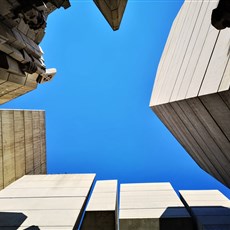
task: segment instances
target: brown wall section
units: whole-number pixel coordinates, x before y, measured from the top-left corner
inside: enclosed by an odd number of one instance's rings
[[[26,174],[46,174],[46,144],[45,121],[45,111],[13,110],[0,110],[0,189],[5,187],[14,181]]]

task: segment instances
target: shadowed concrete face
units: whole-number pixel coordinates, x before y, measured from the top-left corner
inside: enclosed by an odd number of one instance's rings
[[[82,224],[81,229],[84,230],[92,229],[95,230],[113,230],[117,229],[117,181],[115,180],[106,180],[102,181],[97,181],[94,189],[86,209],[85,215]]]
[[[121,21],[124,13],[127,2],[127,0],[94,0],[95,3],[101,12],[112,28],[114,30],[118,30],[120,26]]]
[[[179,192],[184,203],[188,208],[196,224],[198,230],[209,229],[221,229],[226,230],[230,229],[230,200],[226,197],[218,190],[209,190],[189,191],[184,190]]]
[[[162,230],[172,229],[172,226],[175,226],[175,229],[182,230],[188,230],[192,229],[192,224],[190,216],[185,208],[182,203],[177,196],[175,192],[169,183],[145,183],[143,184],[121,184],[120,195],[120,209],[119,216],[120,230],[144,230],[157,229],[155,230],[164,229]]]
[[[22,213],[18,212],[0,212],[0,229],[7,228],[7,227],[11,227],[12,230],[14,228],[15,230],[19,228],[17,227],[20,227],[22,223],[26,220],[27,216]]]
[[[0,212],[17,212],[22,213],[27,217],[24,222],[20,225],[22,229],[29,228],[59,229],[78,229],[82,213],[85,207],[85,203],[95,176],[95,174],[74,174],[66,175],[68,174],[61,175],[28,175],[21,178],[0,192]],[[0,228],[1,226],[1,220],[0,222]]]

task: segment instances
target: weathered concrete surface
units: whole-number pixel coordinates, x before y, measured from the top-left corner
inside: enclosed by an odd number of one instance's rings
[[[206,190],[194,191],[196,190],[189,191],[184,190],[180,192],[181,198],[190,211],[195,221],[198,230],[205,229],[221,229],[226,230],[230,229],[230,200],[226,197],[218,190]]]
[[[22,1],[1,0],[0,17],[0,36],[1,40],[0,45],[0,105],[13,99],[36,89],[38,83],[42,83],[51,80],[57,70],[53,69],[46,69],[43,57],[42,59],[43,52],[39,45],[45,34],[46,21],[49,14],[53,12],[56,9],[62,7],[67,9],[70,5],[69,0],[57,1],[38,1],[32,0],[26,3]]]
[[[108,22],[112,28],[114,30],[118,30],[120,26],[121,21],[124,13],[127,2],[127,0],[94,0],[95,3]]]
[[[0,169],[0,190],[19,178],[26,174],[46,174],[46,141],[45,118],[45,111],[13,110],[0,110]]]
[[[82,224],[81,229],[84,230],[92,229],[97,230],[114,230],[118,229],[117,222],[117,180],[105,180],[101,181],[97,181],[90,199],[86,209],[85,215]]]
[[[121,184],[120,191],[120,203],[119,218],[120,230],[148,230],[157,229],[155,230],[164,229],[164,230],[173,228],[180,230],[184,229],[188,230],[192,229],[192,224],[190,216],[186,209],[169,183],[145,183],[141,184]]]
[[[78,229],[80,221],[91,186],[95,177],[95,174],[67,174],[61,175],[27,175],[19,179],[0,192],[0,217],[6,217],[2,223],[0,220],[0,229],[5,228],[21,226],[23,230],[32,226],[36,226],[40,229]],[[18,224],[21,219],[23,219],[22,223]]]
[[[213,176],[228,187],[230,187],[230,125],[229,120],[230,114],[229,95],[230,81],[229,46],[230,36],[229,29],[218,31],[212,26],[210,21],[212,10],[217,6],[218,0],[209,1],[185,1],[172,26],[161,60],[159,64],[151,98],[150,105],[152,109],[180,143],[201,168]]]

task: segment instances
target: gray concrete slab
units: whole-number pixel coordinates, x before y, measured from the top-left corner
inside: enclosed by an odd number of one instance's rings
[[[119,218],[120,230],[133,229],[138,230],[147,229],[170,229],[170,227],[176,229],[192,229],[192,221],[190,216],[186,209],[169,183],[144,183],[142,184],[121,184],[120,195],[120,203]]]
[[[217,190],[205,190],[195,191],[197,190],[189,191],[184,190],[179,192],[181,196],[183,201],[190,211],[196,224],[197,230],[206,229],[230,229],[230,200]]]
[[[185,1],[171,29],[172,33],[170,33],[159,64],[150,102],[150,106],[157,115],[179,142],[202,169],[213,176],[226,186],[230,187],[230,138],[228,118],[229,116],[229,106],[223,94],[229,91],[230,86],[229,57],[229,44],[230,34],[228,30],[218,31],[210,24],[210,20],[212,11],[218,4],[218,0],[208,0],[199,2]]]
[[[102,181],[97,181],[86,209],[85,215],[82,224],[81,229],[84,230],[92,229],[97,230],[113,230],[118,229],[117,222],[117,180],[104,180]]]
[[[6,218],[4,225],[0,223],[0,230],[6,227],[10,229],[13,226],[18,228],[20,225],[22,229],[30,229],[32,225],[36,229],[78,229],[80,221],[90,189],[96,174],[84,175],[55,175],[51,176],[41,175],[24,176],[0,192],[0,213],[12,213],[20,213],[27,217],[18,226],[18,219]],[[84,182],[85,177],[88,187],[81,188],[81,183],[75,183],[77,182]],[[73,183],[75,187],[68,186]],[[46,187],[44,186],[50,183],[50,186]],[[21,215],[17,215],[16,217],[21,217]],[[64,183],[64,185],[60,184]],[[0,219],[1,221],[1,214]]]

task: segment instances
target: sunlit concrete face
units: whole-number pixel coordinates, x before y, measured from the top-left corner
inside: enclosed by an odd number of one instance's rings
[[[192,190],[180,191],[181,198],[190,211],[196,224],[198,230],[207,229],[221,229],[225,230],[230,229],[230,200],[223,195],[220,191],[216,190],[196,190],[198,191]]]
[[[81,230],[86,230],[90,229],[97,230],[114,230],[118,229],[117,222],[117,216],[118,218],[117,211],[118,213],[117,206],[117,180],[105,180],[101,181],[97,181],[86,209],[85,215],[82,223]]]
[[[190,216],[186,209],[169,183],[145,183],[141,184],[121,184],[120,191],[120,205],[119,218],[120,230],[148,230],[152,229],[157,230],[162,229],[160,230],[172,229],[172,228],[180,230],[188,230],[192,229],[192,224]]]
[[[0,229],[6,227],[11,227],[15,229],[19,228],[24,229],[32,226],[36,229],[78,229],[81,216],[85,206],[85,203],[95,176],[95,174],[68,174],[60,175],[27,175],[16,181],[0,192],[0,221]]]
[[[211,16],[212,10],[218,5],[218,0],[212,1],[185,1],[180,11],[174,21],[167,41],[159,64],[151,98],[150,105],[152,109],[175,137],[201,168],[213,176],[228,187],[230,187],[230,124],[229,120],[230,114],[230,76],[229,47],[230,35],[229,28],[218,32],[211,24]]]
[[[26,174],[46,174],[46,142],[45,119],[45,112],[41,111],[17,110],[0,110],[0,169],[0,190],[19,178]]]

